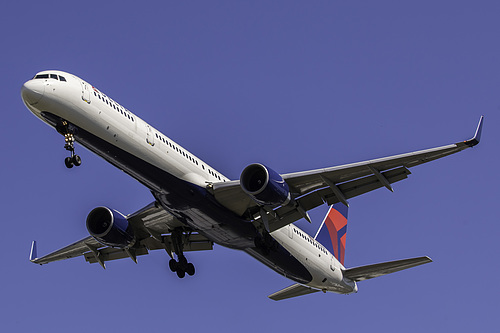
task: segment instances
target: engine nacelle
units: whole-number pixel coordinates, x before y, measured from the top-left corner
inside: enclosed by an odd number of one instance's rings
[[[119,212],[106,207],[97,207],[90,212],[86,221],[87,230],[97,241],[104,245],[123,249],[132,246],[135,242],[135,237],[132,229],[127,219]]]
[[[290,193],[288,185],[278,173],[271,169],[261,164],[251,164],[244,169],[240,177],[240,184],[244,192],[251,196],[258,204],[274,206],[277,205],[286,205],[290,200]]]

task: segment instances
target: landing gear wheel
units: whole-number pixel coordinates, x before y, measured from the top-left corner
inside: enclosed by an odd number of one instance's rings
[[[175,259],[171,259],[169,262],[169,267],[172,272],[176,272],[177,270],[178,263],[177,262]]]
[[[195,273],[195,268],[193,264],[192,263],[188,263],[187,265],[186,272],[188,275],[193,276]]]
[[[67,168],[72,168],[74,164],[73,163],[73,159],[70,157],[66,157],[65,160],[65,164]]]
[[[176,272],[178,277],[180,278],[184,278],[185,276],[185,274],[186,272],[182,270],[177,270],[177,272]]]
[[[72,157],[72,161],[75,166],[80,166],[82,162],[82,161],[79,155],[75,155]]]

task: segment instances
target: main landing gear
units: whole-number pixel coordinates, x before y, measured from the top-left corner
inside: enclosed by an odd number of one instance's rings
[[[75,154],[74,143],[75,139],[73,133],[69,130],[68,125],[66,121],[64,121],[62,125],[57,128],[58,132],[59,132],[64,135],[65,140],[65,144],[64,148],[69,151],[71,152],[71,156],[65,158],[65,164],[67,168],[71,168],[74,166],[80,166],[82,162],[80,156]]]
[[[193,264],[188,262],[185,256],[180,256],[178,261],[174,260],[176,259],[171,259],[169,262],[169,267],[172,272],[176,272],[178,277],[180,278],[184,278],[186,273],[191,276],[195,274],[195,268]]]
[[[188,262],[186,258],[183,253],[183,232],[177,229],[172,232],[171,237],[174,248],[174,250],[178,257],[178,261],[172,258],[169,262],[169,267],[172,272],[176,272],[179,278],[184,278],[186,273],[191,276],[195,274],[195,268],[193,264]]]

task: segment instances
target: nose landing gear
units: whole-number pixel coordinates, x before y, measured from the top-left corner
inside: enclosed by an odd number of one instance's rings
[[[65,121],[62,126],[58,128],[59,132],[64,135],[65,140],[65,144],[64,148],[69,151],[71,152],[71,156],[65,158],[65,164],[67,168],[71,168],[74,166],[80,166],[82,162],[80,156],[75,154],[74,143],[75,139],[73,133],[68,129],[68,125]]]

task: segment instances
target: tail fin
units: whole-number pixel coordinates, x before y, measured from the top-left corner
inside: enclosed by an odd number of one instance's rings
[[[348,207],[342,203],[337,203],[331,206],[316,235],[315,239],[328,249],[339,261],[343,265],[344,265],[346,242],[347,221],[348,213]]]

